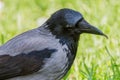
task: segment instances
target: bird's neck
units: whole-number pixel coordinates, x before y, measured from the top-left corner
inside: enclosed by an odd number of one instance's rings
[[[66,36],[62,36],[60,37],[59,35],[58,39],[60,39],[59,43],[60,41],[60,44],[65,45],[67,45],[72,55],[76,56],[76,55],[78,44],[79,37],[76,38],[78,39],[76,39],[72,37]]]
[[[64,49],[66,52],[67,57],[68,61],[67,65],[69,66],[66,68],[67,71],[70,70],[71,67],[73,63],[76,56],[78,45],[79,36],[77,39],[75,39],[68,37],[64,37],[66,36],[62,37],[64,36],[60,37],[59,36],[60,42],[63,46],[66,45],[67,45],[68,49],[64,48]],[[66,73],[65,72],[65,74],[66,74]]]

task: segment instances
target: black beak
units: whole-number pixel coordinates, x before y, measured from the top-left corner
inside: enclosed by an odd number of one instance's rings
[[[104,33],[95,27],[91,25],[86,21],[84,19],[78,23],[79,29],[81,33],[87,33],[99,35],[106,36],[104,37],[108,38],[108,36],[104,34]]]

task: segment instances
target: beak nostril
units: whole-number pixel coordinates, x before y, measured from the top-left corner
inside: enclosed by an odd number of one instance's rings
[[[81,21],[85,19],[83,17],[79,20],[78,20],[75,26],[78,27],[80,22],[83,22]]]

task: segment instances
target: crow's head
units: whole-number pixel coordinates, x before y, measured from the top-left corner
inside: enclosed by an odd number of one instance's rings
[[[69,9],[68,9],[64,8],[66,9],[61,9],[57,11],[48,19],[47,23],[49,26],[48,28],[52,31],[50,32],[54,32],[52,33],[57,35],[65,34],[63,35],[67,34],[71,34],[75,35],[79,34],[78,35],[82,33],[89,33],[93,34],[102,35],[106,37],[108,37],[104,34],[103,33],[103,32],[91,25],[86,21],[85,20],[82,15],[82,14],[76,11]]]

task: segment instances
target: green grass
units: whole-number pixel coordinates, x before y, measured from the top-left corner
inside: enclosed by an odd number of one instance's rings
[[[67,75],[63,80],[120,80],[120,29],[119,31],[120,23],[120,16],[119,18],[120,12],[120,0],[43,0],[0,0],[4,3],[4,7],[3,10],[0,10],[0,43],[1,45],[16,35],[21,33],[30,29],[32,29],[38,26],[38,20],[40,20],[44,18],[49,18],[52,13],[57,10],[61,8],[65,8],[65,7],[73,9],[81,12],[84,16],[87,21],[100,29],[105,33],[108,35],[109,39],[105,39],[105,38],[100,36],[87,34],[82,34],[79,42],[79,46],[77,56],[71,69]]]

